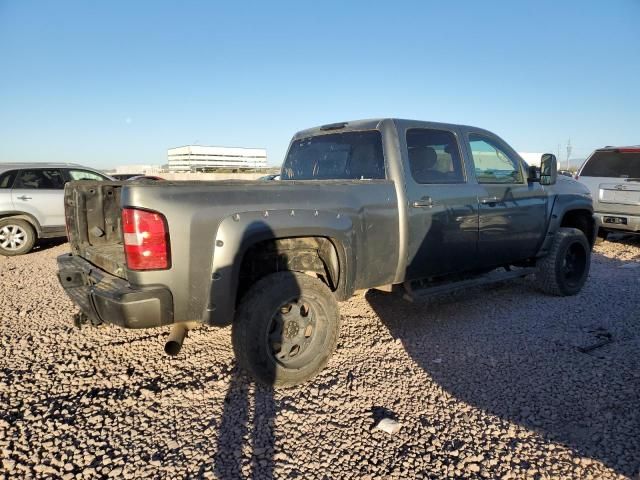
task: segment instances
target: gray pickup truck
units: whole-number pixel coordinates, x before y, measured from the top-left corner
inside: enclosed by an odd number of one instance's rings
[[[176,355],[188,330],[198,323],[220,327],[232,325],[232,344],[239,364],[262,383],[292,385],[308,380],[323,368],[336,346],[340,321],[338,305],[359,290],[372,288],[400,292],[411,298],[534,274],[541,289],[554,295],[576,295],[587,279],[595,233],[592,200],[587,188],[571,179],[557,176],[556,159],[551,153],[543,156],[540,169],[530,168],[506,142],[487,130],[466,126],[396,119],[377,119],[332,124],[298,132],[292,140],[278,181],[167,182],[155,184],[129,184],[121,182],[71,182],[65,189],[66,220],[72,252],[58,258],[60,283],[81,310],[76,323],[110,323],[126,328],[147,328],[174,325],[164,350]]]

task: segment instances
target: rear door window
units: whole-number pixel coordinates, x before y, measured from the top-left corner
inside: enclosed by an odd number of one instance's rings
[[[425,184],[460,183],[464,182],[464,177],[460,153],[455,135],[449,131],[417,128],[408,130],[406,136],[410,168],[413,179],[418,183]]]
[[[13,185],[16,174],[16,171],[9,171],[1,174],[0,175],[0,189],[10,189]]]
[[[18,175],[13,189],[36,189],[59,190],[64,188],[65,182],[61,170],[57,169],[29,169],[25,170],[21,170]]]
[[[631,152],[617,151],[596,151],[589,159],[582,170],[579,176],[592,177],[634,178],[640,178],[640,150]]]
[[[281,180],[362,179],[385,179],[385,173],[381,133],[376,131],[347,132],[313,136],[296,140],[292,143],[282,168]]]

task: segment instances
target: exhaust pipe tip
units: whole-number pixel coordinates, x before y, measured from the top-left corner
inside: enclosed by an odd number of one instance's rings
[[[173,341],[167,341],[165,344],[164,349],[165,353],[170,356],[177,356],[179,353],[182,347],[182,343],[181,342]]]
[[[172,329],[170,334],[165,344],[164,349],[165,353],[170,356],[177,356],[181,350],[184,340],[187,335],[188,330],[185,324],[175,324]]]

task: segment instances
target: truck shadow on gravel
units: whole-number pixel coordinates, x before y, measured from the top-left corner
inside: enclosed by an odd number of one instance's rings
[[[269,362],[264,363],[265,373],[261,383],[251,378],[241,369],[236,360],[224,401],[222,416],[218,424],[218,435],[216,449],[213,461],[213,469],[217,478],[230,480],[252,478],[270,480],[274,478],[275,431],[276,405],[273,386],[276,380],[275,367]],[[260,234],[266,238],[274,238],[275,234],[266,223],[259,221],[248,224],[243,234],[242,245],[252,237]],[[270,325],[265,325],[265,335],[271,342],[282,343],[282,339]],[[222,277],[230,276],[232,272],[228,268],[217,272]],[[232,264],[241,265],[241,256],[238,252]],[[301,290],[297,282],[294,295],[301,295]],[[204,473],[206,465],[201,465],[198,478]],[[249,294],[245,292],[242,302],[246,301]],[[246,450],[250,452],[248,462],[245,454]],[[237,316],[234,321],[239,322]],[[253,400],[253,409],[250,401]]]
[[[249,478],[274,479],[274,461],[273,457],[275,440],[274,427],[276,412],[273,388],[256,384],[252,389],[250,380],[236,366],[233,370],[229,386],[224,401],[224,410],[218,428],[219,432],[216,451],[214,458],[214,471],[218,478],[231,480]],[[246,444],[249,444],[250,456],[250,463],[243,465],[243,453]],[[250,420],[251,404],[250,406],[251,390],[253,390],[254,407],[252,420]],[[205,464],[200,468],[199,477],[203,475]]]
[[[594,253],[591,275],[583,291],[574,297],[552,297],[537,292],[530,278],[499,286],[481,287],[423,302],[411,304],[394,295],[370,290],[365,297],[396,340],[400,339],[409,356],[440,386],[456,399],[508,422],[538,433],[544,440],[563,444],[572,450],[575,456],[599,461],[623,475],[636,475],[640,466],[640,334],[637,327],[638,287],[634,286],[624,296],[615,290],[632,281],[638,282],[638,269],[619,268],[623,262]],[[519,440],[514,437],[511,441],[513,449]],[[616,282],[610,281],[613,275],[620,275]]]

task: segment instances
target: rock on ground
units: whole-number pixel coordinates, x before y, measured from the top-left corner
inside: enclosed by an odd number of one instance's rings
[[[341,305],[343,325],[338,350],[324,371],[305,386],[275,391],[256,387],[234,368],[228,329],[197,329],[189,335],[182,353],[176,359],[162,355],[162,343],[169,329],[127,331],[114,327],[72,329],[73,308],[55,279],[55,257],[68,249],[67,244],[50,244],[26,256],[0,259],[0,469],[6,477],[121,478],[444,478],[623,478],[637,475],[640,462],[640,334],[639,329],[640,269],[619,266],[640,262],[640,241],[623,239],[596,247],[589,282],[579,295],[563,299],[537,293],[532,279],[474,289],[413,305],[377,291],[359,295]],[[393,436],[371,428],[390,411],[403,427]],[[605,331],[613,341],[586,353],[577,350],[606,338]]]

